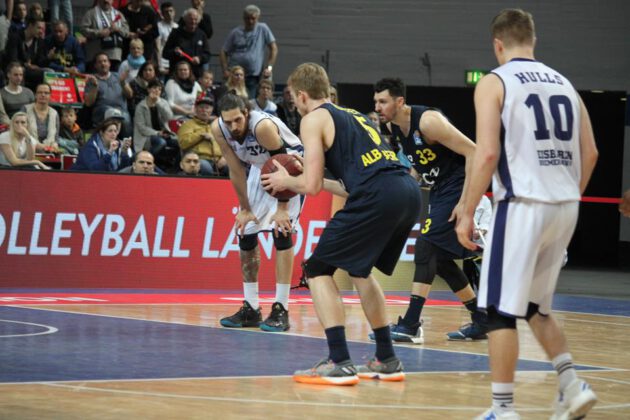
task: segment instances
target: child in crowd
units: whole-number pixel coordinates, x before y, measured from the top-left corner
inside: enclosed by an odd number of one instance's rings
[[[80,149],[85,143],[84,133],[81,128],[76,122],[77,118],[77,114],[75,109],[70,107],[65,107],[61,109],[61,124],[58,139],[58,145],[65,153],[77,155]]]
[[[216,86],[214,86],[214,75],[212,71],[208,70],[204,70],[198,82],[201,87],[201,92],[197,97],[208,97],[213,99],[214,103],[218,103],[218,99],[216,93]],[[213,117],[218,115],[216,109],[219,107],[215,107],[213,111]],[[211,119],[214,120],[214,118]]]
[[[119,68],[119,74],[122,82],[129,83],[135,79],[138,74],[140,67],[144,64],[146,60],[144,56],[144,44],[142,40],[137,38],[131,40],[129,46],[130,52],[126,60],[122,62]]]

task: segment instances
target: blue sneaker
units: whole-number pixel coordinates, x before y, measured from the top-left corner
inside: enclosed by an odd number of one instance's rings
[[[409,326],[403,323],[402,317],[399,316],[397,324],[390,324],[390,333],[393,341],[399,343],[422,344],[424,343],[423,331],[421,326],[422,322],[421,321],[411,326]],[[374,333],[372,331],[368,336],[370,340],[375,341]]]
[[[224,327],[231,328],[235,328],[258,327],[262,321],[261,311],[260,308],[256,309],[256,310],[251,307],[247,301],[243,301],[243,305],[234,315],[220,319],[220,324]]]
[[[461,327],[458,331],[447,333],[448,340],[453,341],[470,341],[485,340],[488,338],[487,333],[487,327],[484,326],[478,323],[468,323]]]

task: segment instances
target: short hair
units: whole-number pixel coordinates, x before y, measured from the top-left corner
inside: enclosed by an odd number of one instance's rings
[[[101,51],[96,53],[93,59],[93,64],[96,64],[98,57],[103,56],[107,57],[107,59],[111,61],[107,53],[103,51]]]
[[[24,67],[21,62],[17,61],[14,61],[9,63],[6,69],[6,72],[7,76],[14,68],[24,68]]]
[[[492,20],[491,29],[492,37],[501,40],[507,48],[517,45],[533,45],[535,38],[535,27],[533,17],[530,13],[520,9],[504,9]]]
[[[181,157],[182,161],[186,156],[194,154],[195,155],[199,158],[199,157],[198,153],[190,149],[189,150],[182,152]]]
[[[54,28],[58,26],[59,26],[63,25],[67,30],[68,28],[68,24],[64,21],[60,19],[56,19],[58,20],[54,20],[51,24],[51,27]]]
[[[167,1],[168,2],[163,2],[160,6],[160,10],[163,11],[168,8],[173,7],[173,5],[172,3]]]
[[[193,13],[197,13],[195,14],[199,15],[199,13],[197,9],[193,8],[189,8],[185,10],[182,16],[182,18],[186,18],[189,15]]]
[[[31,14],[28,14],[25,20],[27,26],[35,25],[41,22],[46,22],[41,17],[35,16]]]
[[[244,113],[249,110],[249,104],[240,96],[233,93],[226,93],[220,98],[218,105],[220,112],[229,111],[229,110],[238,109]]]
[[[243,12],[245,16],[246,15],[250,16],[252,15],[256,15],[260,16],[261,12],[261,9],[257,6],[252,4],[245,7]]]
[[[289,76],[288,83],[294,92],[301,91],[306,92],[311,99],[324,99],[329,97],[330,84],[327,73],[321,65],[312,62],[299,65]]]
[[[163,89],[163,85],[161,81],[160,80],[156,78],[148,82],[147,86],[147,90],[155,87],[159,87],[159,88]]]
[[[138,46],[144,49],[144,42],[139,38],[133,38],[129,43],[129,45],[130,47],[134,46]]]
[[[140,154],[145,153],[152,157],[155,161],[155,159],[153,155],[150,151],[146,150],[141,150],[137,152],[134,157],[134,163],[138,161]]]
[[[374,86],[374,92],[379,93],[388,90],[390,95],[393,97],[406,97],[406,87],[403,81],[399,78],[383,78],[376,82]]]
[[[264,86],[270,87],[273,91],[274,89],[274,85],[270,79],[261,79],[258,85],[257,90],[258,91],[260,91],[260,89],[263,85]]]
[[[64,114],[68,114],[71,112],[76,114],[76,109],[70,106],[63,106],[60,110],[60,115],[63,116]]]
[[[52,92],[52,88],[50,84],[46,82],[42,82],[37,84],[34,93],[35,93],[40,86],[44,86],[48,87],[49,92]]]

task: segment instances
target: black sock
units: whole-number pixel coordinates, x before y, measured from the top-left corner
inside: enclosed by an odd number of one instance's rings
[[[379,361],[383,361],[395,355],[391,338],[389,325],[373,330],[375,338],[376,346],[376,351],[375,356]]]
[[[426,298],[416,295],[410,295],[410,302],[406,313],[403,318],[403,322],[407,325],[411,326],[419,322],[424,303],[426,302]]]
[[[463,304],[471,314],[477,311],[477,298],[475,297],[470,300],[461,303],[463,303]]]
[[[335,363],[339,363],[350,359],[349,351],[347,345],[345,334],[345,326],[335,326],[324,330],[327,338],[327,342],[329,347],[329,358]]]

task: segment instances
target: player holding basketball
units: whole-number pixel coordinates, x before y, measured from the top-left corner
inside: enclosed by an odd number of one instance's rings
[[[289,330],[288,303],[294,255],[292,237],[293,225],[297,220],[301,207],[301,196],[296,196],[288,200],[279,200],[266,193],[260,183],[261,168],[271,156],[284,153],[299,154],[303,151],[301,142],[280,119],[263,112],[250,111],[243,99],[233,94],[225,94],[219,102],[220,117],[212,123],[212,132],[220,147],[229,167],[231,180],[239,201],[240,209],[236,216],[235,228],[239,238],[240,255],[245,299],[241,308],[233,315],[220,320],[221,326],[234,328],[259,326],[263,330],[276,332]],[[269,317],[262,323],[258,289],[258,275],[260,260],[257,236],[259,232],[274,228],[274,245],[276,249],[276,297]],[[246,174],[245,164],[249,166],[249,175]]]
[[[454,260],[469,258],[475,256],[459,244],[454,228],[456,224],[448,220],[460,199],[465,180],[466,169],[475,150],[475,144],[448,121],[440,111],[422,105],[406,105],[405,100],[406,89],[402,80],[395,78],[385,78],[376,83],[374,89],[375,110],[387,121],[393,139],[399,141],[404,152],[421,178],[422,184],[430,187],[429,214],[416,241],[414,258],[415,268],[409,305],[404,316],[399,318],[397,323],[391,326],[393,340],[401,342],[423,343],[423,333],[420,320],[421,313],[436,274],[441,276],[470,312],[472,322],[447,335],[450,340],[486,340],[485,315],[477,310],[477,299],[467,277]]]
[[[394,352],[385,310],[385,301],[382,289],[371,274],[374,265],[388,276],[392,273],[409,234],[420,213],[420,192],[415,181],[406,170],[366,116],[353,110],[339,107],[329,101],[329,81],[325,70],[317,64],[307,62],[297,67],[289,77],[288,84],[295,104],[302,117],[300,131],[305,149],[303,175],[291,178],[280,164],[278,172],[263,176],[263,182],[270,191],[286,189],[315,196],[322,188],[346,195],[338,183],[324,180],[324,166],[343,183],[349,196],[344,208],[337,212],[324,230],[317,246],[304,268],[318,317],[325,331],[330,354],[311,369],[295,372],[294,379],[298,382],[320,384],[345,385],[358,383],[359,378],[376,378],[387,381],[401,381],[404,377],[401,363]],[[345,336],[345,317],[341,295],[333,279],[333,273],[339,268],[348,271],[359,294],[364,312],[375,334],[376,356],[364,366],[355,367],[350,357]]]
[[[469,183],[465,189],[462,206],[458,208],[456,229],[460,242],[470,250],[476,246],[471,240],[475,207],[492,178],[495,210],[483,258],[479,298],[479,306],[488,311],[489,344],[493,405],[479,419],[519,419],[513,404],[514,376],[518,355],[517,318],[525,318],[558,373],[559,392],[554,419],[581,419],[596,402],[596,396],[586,382],[578,379],[564,334],[551,313],[552,300],[564,253],[576,225],[580,198],[592,174],[598,156],[588,112],[576,91],[564,76],[534,59],[535,33],[532,15],[519,9],[505,9],[495,17],[491,26],[494,50],[499,66],[479,82],[475,92],[477,146]]]

